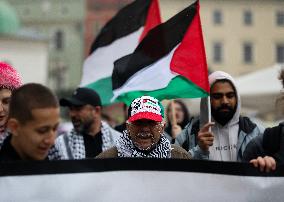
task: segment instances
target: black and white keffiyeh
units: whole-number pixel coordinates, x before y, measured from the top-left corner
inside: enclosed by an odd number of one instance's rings
[[[116,144],[118,145],[116,145],[118,152],[118,156],[121,157],[138,157],[157,158],[171,158],[171,145],[169,140],[163,135],[162,135],[160,140],[156,146],[150,153],[146,154],[136,149],[136,148],[130,138],[127,130],[125,130],[124,132],[123,130],[123,135],[119,138]]]
[[[110,129],[110,125],[109,127],[105,122],[102,122],[101,133],[102,131],[102,151],[104,151],[112,147],[113,145],[113,141]]]
[[[54,147],[50,150],[49,154],[49,158],[52,159],[84,159],[86,156],[85,148],[84,139],[83,135],[79,134],[74,130],[72,130],[71,133],[67,134],[63,134],[56,139],[56,142]],[[102,151],[104,151],[114,146],[115,142],[114,138],[113,129],[111,132],[111,127],[106,123],[105,122],[101,122],[102,144]]]

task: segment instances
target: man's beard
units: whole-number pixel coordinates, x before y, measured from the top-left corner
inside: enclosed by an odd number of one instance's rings
[[[223,126],[227,124],[233,117],[236,111],[237,106],[234,107],[234,108],[227,105],[223,105],[217,108],[216,109],[212,107],[212,115],[216,122],[217,122]],[[222,111],[223,109],[227,109],[229,111]]]
[[[92,119],[81,121],[83,120],[78,120],[75,118],[71,120],[73,121],[71,122],[80,122],[80,125],[78,125],[75,127],[74,128],[76,132],[84,134],[88,134],[92,125],[93,121],[94,120],[90,120]]]

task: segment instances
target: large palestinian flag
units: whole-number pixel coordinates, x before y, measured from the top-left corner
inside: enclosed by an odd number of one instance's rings
[[[209,89],[208,74],[205,51],[204,46],[199,11],[199,2],[197,1],[164,23],[151,30],[148,34],[141,42],[135,50],[134,53],[124,57],[116,61],[112,76],[114,99],[122,101],[128,104],[135,98],[144,95],[152,95],[160,100],[176,98],[195,98],[208,96]]]
[[[133,52],[139,43],[144,37],[150,29],[161,23],[160,11],[159,10],[158,0],[137,0],[122,9],[104,26],[92,45],[89,57],[85,60],[83,70],[82,80],[80,85],[94,89],[98,92],[102,100],[102,104],[106,105],[110,104],[110,100],[113,96],[112,89],[111,76],[113,69],[113,65],[114,61]]]

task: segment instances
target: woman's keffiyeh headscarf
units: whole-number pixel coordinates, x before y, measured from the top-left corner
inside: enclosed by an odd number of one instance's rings
[[[6,88],[12,90],[13,90],[21,86],[22,84],[21,78],[17,71],[11,66],[8,64],[0,61],[0,88]]]

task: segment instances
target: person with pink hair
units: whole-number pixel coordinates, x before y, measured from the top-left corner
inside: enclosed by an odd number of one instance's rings
[[[21,86],[22,84],[21,78],[18,72],[10,65],[4,62],[0,62],[0,112],[0,149],[4,140],[8,135],[7,131],[6,130],[7,116],[8,118],[9,108],[10,98],[13,90]]]

